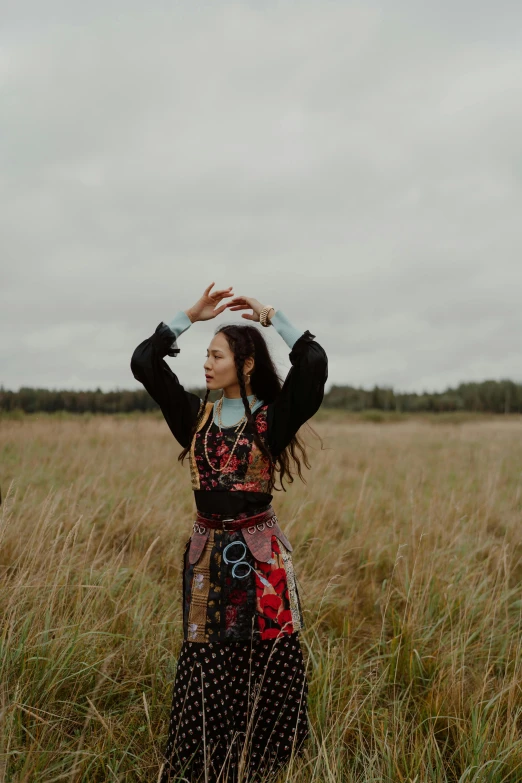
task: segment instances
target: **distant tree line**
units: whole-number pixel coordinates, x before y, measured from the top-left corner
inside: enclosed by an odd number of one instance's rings
[[[509,380],[496,381],[489,380],[482,382],[462,383],[455,388],[449,388],[441,392],[396,392],[390,387],[375,386],[370,390],[348,386],[333,386],[325,397],[324,406],[331,408],[341,408],[352,411],[361,411],[367,409],[407,412],[437,412],[460,411],[499,413],[522,413],[522,385]]]
[[[509,380],[495,381],[491,380],[478,383],[463,383],[455,388],[449,388],[442,392],[396,392],[390,387],[375,386],[370,390],[343,385],[333,385],[329,392],[325,394],[322,407],[359,411],[370,409],[404,412],[433,412],[466,411],[498,413],[522,413],[522,385]],[[7,390],[0,386],[0,411],[10,412],[18,410],[28,413],[65,411],[76,413],[120,413],[157,410],[158,406],[144,389],[102,392],[99,388],[93,391],[50,390],[42,388],[21,387],[17,392]],[[205,387],[188,389],[202,398],[205,394]],[[221,395],[221,391],[211,391],[209,401],[214,401]]]

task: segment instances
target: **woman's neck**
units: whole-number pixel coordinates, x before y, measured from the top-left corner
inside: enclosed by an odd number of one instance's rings
[[[223,426],[227,427],[235,424],[241,419],[244,414],[244,404],[241,397],[235,398],[230,398],[223,395],[221,415]],[[263,401],[258,399],[252,408],[252,412],[256,411],[263,403]],[[246,396],[250,404],[253,401],[255,394],[251,394]],[[216,404],[214,404],[214,420],[217,424],[217,415]]]
[[[239,406],[243,406],[243,401],[241,396],[237,397],[228,397],[225,395],[223,395],[223,405],[226,406],[236,405]],[[255,395],[253,394],[247,395],[247,400],[252,401]]]

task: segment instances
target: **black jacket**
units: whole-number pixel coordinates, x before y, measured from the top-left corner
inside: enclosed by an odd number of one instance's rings
[[[328,358],[322,346],[314,340],[315,336],[307,329],[294,344],[289,355],[291,366],[280,392],[274,402],[268,404],[267,418],[268,430],[268,445],[273,458],[277,457],[286,447],[302,425],[316,413],[322,403],[325,385],[328,377]],[[189,445],[189,437],[202,400],[196,394],[186,391],[169,365],[164,360],[165,355],[176,356],[180,353],[174,333],[165,322],[160,322],[153,335],[140,343],[133,352],[130,365],[133,376],[142,384],[161,409],[164,417],[175,438],[183,448]]]

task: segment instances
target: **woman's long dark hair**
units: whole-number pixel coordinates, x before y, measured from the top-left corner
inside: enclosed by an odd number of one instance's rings
[[[248,357],[254,357],[254,366],[250,379],[252,392],[266,404],[274,401],[280,392],[283,382],[279,375],[269,352],[266,342],[259,329],[246,324],[233,324],[217,327],[215,334],[223,332],[233,353],[240,390],[248,422],[253,434],[255,443],[263,455],[269,460],[270,468],[269,492],[281,490],[275,487],[276,473],[280,476],[281,489],[286,490],[282,481],[286,475],[290,484],[295,480],[290,470],[290,457],[297,468],[299,478],[306,483],[301,471],[301,462],[297,453],[300,452],[306,467],[310,468],[304,443],[297,433],[275,460],[262,440],[255,425],[246,392],[244,374],[244,364]],[[178,460],[182,462],[189,453],[193,439],[203,417],[210,391],[207,387],[206,394],[191,432],[189,443],[178,456]],[[307,427],[322,441],[320,437],[307,422]]]

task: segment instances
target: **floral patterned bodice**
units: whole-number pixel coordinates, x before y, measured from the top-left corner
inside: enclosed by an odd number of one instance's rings
[[[218,425],[213,422],[213,403],[207,403],[206,410],[199,428],[195,435],[191,445],[190,456],[192,490],[229,491],[238,490],[269,493],[269,461],[259,450],[254,440],[253,433],[247,424],[240,437],[233,455],[223,471],[214,470],[207,460],[204,444],[205,435],[207,435],[207,452],[212,465],[220,468],[226,465],[237,436],[234,426],[224,428],[220,431]],[[267,404],[260,407],[253,415],[257,430],[264,443],[267,443]]]

